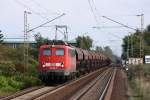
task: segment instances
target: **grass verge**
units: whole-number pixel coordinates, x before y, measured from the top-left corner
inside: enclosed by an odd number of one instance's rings
[[[129,66],[129,69],[127,73],[129,84],[132,90],[132,95],[131,95],[134,100],[150,100],[150,67],[149,63],[148,65],[144,64],[146,65],[139,65],[133,66]]]

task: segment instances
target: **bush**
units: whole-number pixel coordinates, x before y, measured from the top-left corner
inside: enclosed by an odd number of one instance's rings
[[[15,78],[10,78],[8,81],[8,83],[9,85],[17,90],[18,90],[23,87],[22,86],[23,83],[14,79]]]
[[[23,61],[14,61],[16,71],[22,73],[26,72],[27,69],[25,68],[24,63]]]
[[[8,85],[6,77],[2,76],[0,76],[0,89],[2,87],[6,87]]]
[[[22,74],[19,75],[18,73],[18,75],[11,77],[0,76],[0,91],[9,92],[13,92],[27,88],[32,87],[30,86],[35,86],[36,84],[36,86],[41,84],[41,81],[37,78],[30,76],[26,75],[26,76]]]
[[[28,74],[31,76],[33,76],[37,77],[37,70],[38,62],[35,60],[31,58],[29,58],[28,70]]]
[[[13,80],[10,79],[10,78],[7,78],[8,77],[0,76],[0,89],[1,91],[5,91],[5,92],[13,92],[19,90],[19,88],[17,87],[17,85],[13,85],[17,83]],[[18,84],[18,85],[20,85]]]
[[[30,76],[24,76],[23,79],[23,85],[22,89],[23,89],[33,86],[42,84],[41,83],[41,81],[37,78]]]
[[[28,58],[28,66],[29,67],[25,68],[23,58],[23,47],[18,48],[16,49],[10,48],[6,46],[2,45],[0,45],[0,78],[0,92],[1,94],[6,93],[6,94],[14,92],[22,89],[41,84],[41,82],[37,77],[37,72],[36,68],[38,64],[37,59],[34,58],[38,55],[35,53],[39,52],[35,49],[28,49],[30,50]]]
[[[14,75],[16,71],[15,66],[11,61],[0,61],[0,73],[4,75],[9,76]]]
[[[26,73],[27,74],[19,74],[14,76],[13,79],[14,80],[20,83],[20,86],[18,85],[20,89],[24,89],[32,86],[39,85],[41,84],[41,81],[37,78],[30,75]]]

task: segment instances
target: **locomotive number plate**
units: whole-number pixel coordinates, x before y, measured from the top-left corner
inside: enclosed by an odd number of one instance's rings
[[[45,66],[51,66],[51,63],[45,63]]]

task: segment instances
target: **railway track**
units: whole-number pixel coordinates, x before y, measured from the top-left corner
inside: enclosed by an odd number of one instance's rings
[[[73,80],[64,84],[56,86],[51,86],[45,87],[45,86],[38,89],[32,90],[34,91],[25,92],[21,94],[16,96],[14,95],[10,96],[12,97],[10,98],[7,97],[2,99],[3,100],[38,100],[84,100],[91,100],[90,98],[92,97],[92,100],[98,100],[97,98],[99,98],[99,100],[101,100],[104,98],[105,94],[107,91],[107,87],[108,87],[111,80],[112,76],[115,72],[113,68],[101,68],[101,69],[86,75],[80,78],[76,79]],[[92,95],[93,93],[94,95],[94,96]]]
[[[20,96],[27,93],[37,90],[44,87],[45,86],[35,86],[37,87],[28,88],[19,92],[16,93],[12,95],[0,98],[0,100],[9,100],[14,98],[18,96]]]
[[[24,90],[16,93],[12,95],[5,97],[1,98],[0,100],[32,100],[41,96],[56,89],[61,87],[69,83],[71,81],[69,81],[65,83],[60,85],[59,84],[55,84],[54,86],[54,84],[51,86],[44,86],[34,87],[27,89]]]
[[[111,80],[114,72],[113,73],[112,69],[110,69],[106,71],[101,74],[90,83],[82,89],[76,94],[71,97],[70,100],[103,100],[103,97],[104,99],[106,93]]]

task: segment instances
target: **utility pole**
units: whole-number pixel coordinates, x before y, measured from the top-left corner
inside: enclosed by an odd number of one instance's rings
[[[131,47],[130,45],[131,49],[131,57],[133,58],[134,57],[133,54],[133,36],[132,32],[130,32],[128,33],[132,35],[130,35],[130,39]]]
[[[127,50],[127,59],[129,62],[129,37],[128,35],[128,39]]]
[[[57,31],[58,29],[56,24],[56,27],[55,36],[55,40],[57,40]]]
[[[131,53],[132,59],[134,57],[133,54],[133,34],[131,32]]]
[[[143,51],[144,47],[143,38],[144,24],[144,14],[139,14],[141,15],[135,15],[138,16],[141,18],[141,28],[140,41],[140,58],[143,58],[144,54],[144,49]]]
[[[24,11],[24,66],[27,70],[28,64],[28,52],[29,46],[28,33],[28,16],[27,15],[32,13],[30,12]],[[25,70],[24,69],[24,71],[25,71]]]
[[[54,18],[53,19],[46,22],[42,24],[31,29],[29,29],[28,24],[28,16],[27,15],[32,13],[30,12],[24,11],[24,67],[27,68],[28,66],[28,51],[29,47],[28,36],[29,32],[30,32],[43,26],[55,20],[60,18],[61,17],[65,15],[65,13],[61,14],[61,15]]]

